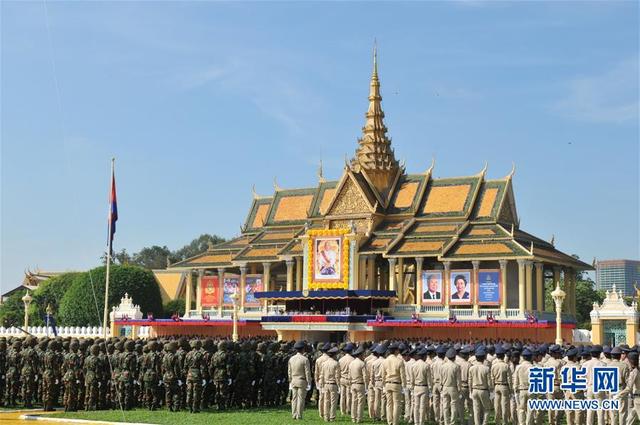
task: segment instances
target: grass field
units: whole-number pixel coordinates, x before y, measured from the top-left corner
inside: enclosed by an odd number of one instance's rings
[[[205,411],[193,415],[187,412],[169,412],[162,410],[152,412],[145,409],[138,409],[124,412],[118,411],[107,411],[77,412],[56,414],[55,418],[67,418],[124,422],[134,422],[167,425],[209,425],[213,422],[227,425],[269,425],[292,424],[323,424],[325,423],[319,418],[317,408],[307,408],[302,421],[294,421],[291,417],[291,412],[287,405],[277,409],[256,409],[245,411],[231,411],[227,412]],[[336,423],[351,423],[351,418],[337,413]],[[375,423],[366,417],[363,423]]]

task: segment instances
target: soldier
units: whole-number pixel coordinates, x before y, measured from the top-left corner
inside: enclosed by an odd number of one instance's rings
[[[471,393],[471,397],[473,404],[473,416],[475,425],[487,425],[491,408],[490,391],[493,391],[493,385],[491,379],[491,370],[484,362],[486,358],[486,350],[482,347],[476,350],[475,355],[477,363],[470,367],[468,372],[469,386]]]
[[[99,351],[99,346],[95,344],[90,347],[90,355],[84,359],[84,374],[85,396],[85,410],[89,411],[92,410],[96,410],[98,399],[98,388],[102,365],[100,364]]]
[[[65,412],[77,410],[77,399],[80,382],[78,378],[79,371],[81,367],[81,358],[78,353],[79,345],[77,340],[73,340],[69,345],[69,352],[64,356],[63,367],[65,373],[63,377],[64,389],[64,402]]]
[[[516,390],[513,381],[514,376],[516,367],[520,364],[520,352],[518,348],[512,348],[514,349],[510,352],[509,365],[511,376],[511,387],[510,392],[511,396],[510,405],[510,412],[509,416],[512,422],[513,423],[518,424],[518,417],[517,408],[518,404]]]
[[[346,354],[338,361],[341,369],[340,392],[340,413],[347,416],[350,412],[350,407],[351,403],[350,400],[351,394],[349,386],[349,366],[353,359],[351,355],[353,349],[353,345],[350,341],[341,350]]]
[[[122,354],[120,363],[121,371],[118,383],[118,390],[123,401],[123,410],[129,410],[134,407],[134,389],[133,387],[136,383],[136,379],[138,375],[137,370],[137,356],[135,351],[135,342],[129,339],[125,344],[125,353]]]
[[[627,380],[626,387],[619,392],[615,397],[616,399],[621,400],[631,395],[633,397],[632,406],[629,412],[627,423],[629,425],[637,424],[640,419],[640,372],[638,358],[639,360],[638,352],[631,352],[627,355],[627,359],[630,365],[631,370]]]
[[[417,359],[415,362],[411,375],[412,381],[410,385],[413,389],[413,407],[414,411],[413,418],[415,425],[423,425],[427,419],[429,392],[429,384],[431,380],[430,373],[430,369],[425,360],[427,356],[427,348],[421,348],[417,353]]]
[[[463,425],[465,422],[465,411],[471,412],[471,406],[470,389],[468,376],[469,370],[472,364],[469,360],[469,354],[474,352],[471,346],[464,346],[466,347],[461,347],[457,357],[456,356],[455,362],[460,366],[461,374],[461,384],[460,399],[458,403],[458,419]],[[473,364],[477,364],[479,362],[476,356]]]
[[[179,410],[179,400],[178,387],[177,383],[178,379],[179,370],[178,360],[176,356],[177,346],[176,342],[172,341],[165,346],[166,351],[162,360],[162,378],[165,390],[165,403],[170,412],[174,412]]]
[[[255,385],[255,373],[253,357],[250,348],[250,342],[244,342],[240,347],[240,352],[237,357],[237,372],[235,373],[234,386],[235,402],[238,407],[243,408],[251,407],[251,398],[253,386]]]
[[[192,340],[190,344],[191,350],[186,355],[184,364],[186,373],[186,405],[191,413],[196,413],[200,412],[203,383],[203,372],[204,366],[203,359],[204,355],[201,349],[201,342],[198,340]]]
[[[533,366],[532,363],[533,353],[529,348],[525,348],[522,353],[522,360],[518,365],[515,370],[513,378],[513,383],[516,395],[517,403],[518,425],[533,425],[533,416],[532,412],[528,410],[527,402],[530,397],[529,390],[529,369]]]
[[[571,384],[573,377],[571,370],[564,372],[564,369],[580,369],[580,365],[577,360],[578,352],[577,348],[571,348],[566,352],[567,362],[561,369],[561,374],[567,377],[565,384]],[[583,416],[583,412],[576,410],[567,410],[567,425],[577,425],[582,423]],[[577,400],[584,399],[584,393],[582,390],[573,392],[569,390],[564,391],[565,399],[570,400]]]
[[[28,408],[32,407],[34,395],[37,387],[38,369],[38,355],[34,348],[37,342],[35,338],[31,337],[27,337],[21,353],[22,363],[20,378],[22,385],[22,390],[21,395],[24,406]]]
[[[405,370],[407,386],[406,390],[404,394],[404,420],[409,424],[413,423],[413,408],[412,404],[413,398],[413,384],[412,386],[413,379],[411,375],[412,373],[412,368],[415,362],[414,356],[415,352],[413,349],[407,348],[403,353],[403,359],[405,363]]]
[[[8,351],[6,359],[6,367],[7,371],[6,378],[6,392],[5,394],[6,406],[15,406],[16,402],[16,395],[18,395],[20,388],[20,371],[22,367],[22,363],[21,352],[22,344],[20,340],[15,340],[12,345],[11,349]]]
[[[367,400],[368,414],[370,419],[373,419],[375,395],[374,383],[374,379],[372,379],[373,372],[372,365],[376,358],[374,351],[377,346],[376,343],[369,348],[369,354],[364,360],[367,372],[368,381],[367,384],[367,389],[368,395]]]
[[[631,370],[628,362],[621,362],[622,350],[618,347],[614,347],[610,352],[611,360],[609,364],[610,367],[615,367],[618,369],[619,383],[619,388],[626,388],[629,376]],[[628,397],[624,397],[619,400],[619,410],[613,410],[609,411],[609,421],[610,425],[627,425],[627,415],[629,408]]]
[[[600,401],[604,400],[606,394],[602,392],[593,393],[593,389],[594,369],[597,367],[604,367],[605,365],[599,358],[603,347],[595,345],[591,348],[590,352],[582,366],[587,370],[587,383],[586,400],[595,399]],[[594,420],[594,416],[597,416],[597,425],[604,425],[604,410],[600,409],[596,411],[589,409],[587,412],[587,417],[586,421],[587,425],[593,425]]]
[[[327,357],[323,362],[319,374],[319,381],[320,387],[324,393],[322,398],[324,405],[322,410],[323,414],[323,419],[328,422],[335,421],[339,394],[340,390],[340,386],[341,373],[339,364],[335,359],[338,352],[338,347],[333,347],[326,351]]]
[[[363,410],[367,393],[367,386],[368,378],[365,364],[363,360],[365,348],[361,345],[352,353],[354,358],[349,367],[349,376],[351,395],[351,414],[352,422],[361,423]]]
[[[446,347],[443,345],[438,345],[435,350],[436,356],[432,362],[431,367],[431,374],[433,382],[431,396],[434,415],[436,422],[442,423],[443,419],[442,402],[442,388],[440,370],[445,361],[445,355],[447,351]]]
[[[390,425],[398,425],[400,421],[402,397],[406,390],[407,385],[406,380],[406,375],[404,361],[398,356],[399,352],[399,343],[392,343],[389,347],[389,354],[382,364],[381,370],[382,372],[382,380],[384,384],[384,388],[386,395],[386,411],[387,423]]]
[[[57,393],[55,389],[60,383],[59,378],[60,380],[59,372],[62,366],[62,362],[58,352],[59,342],[53,339],[48,346],[48,349],[45,353],[43,363],[43,392],[42,399],[44,411],[55,411],[54,406],[57,401]]]
[[[99,352],[98,356],[101,367],[99,378],[98,391],[98,409],[105,409],[109,407],[109,393],[111,370],[108,357],[106,353],[106,344],[102,341],[98,344],[99,348]]]
[[[148,350],[147,354],[143,356],[142,363],[142,368],[143,372],[142,377],[144,392],[144,405],[150,410],[156,410],[160,403],[159,390],[161,374],[161,360],[158,351],[158,344],[152,341],[148,345]]]
[[[186,337],[181,337],[178,341],[178,349],[176,353],[178,367],[176,372],[178,373],[177,378],[178,389],[179,399],[178,410],[182,409],[185,405],[186,401],[186,375],[184,365],[186,355],[190,348],[188,341]]]
[[[277,347],[277,344],[273,343],[272,344],[266,343],[266,352],[262,360],[262,364],[264,372],[262,380],[262,404],[265,406],[274,406],[276,399],[276,393],[278,389],[277,378],[278,374],[277,367],[277,360],[274,351]]]
[[[385,358],[383,357],[386,351],[386,347],[382,344],[378,344],[375,351],[376,359],[372,364],[372,374],[370,378],[373,384],[374,390],[374,420],[385,420],[386,416],[386,398],[384,388],[384,384],[382,367]]]
[[[7,371],[6,366],[7,344],[5,339],[3,336],[0,340],[0,406],[3,406],[4,390],[6,382],[6,375]]]
[[[440,366],[438,370],[440,377],[440,382],[442,387],[441,402],[445,425],[454,425],[456,421],[456,417],[458,412],[458,406],[461,387],[461,369],[459,365],[455,363],[456,352],[453,348],[449,348],[446,353],[446,360]]]
[[[302,419],[304,408],[306,393],[310,388],[311,377],[310,364],[309,360],[303,354],[306,344],[302,341],[297,341],[293,348],[298,352],[288,361],[288,376],[289,388],[292,392],[291,403],[292,415],[293,419]]]
[[[124,348],[124,344],[122,341],[118,341],[112,346],[111,351],[109,356],[111,368],[111,384],[109,389],[112,408],[122,408],[124,400],[118,390],[118,385],[121,373],[121,357],[123,354]]]
[[[227,351],[227,344],[225,340],[218,343],[218,350],[212,357],[210,368],[212,371],[216,402],[218,410],[226,410],[229,406],[229,388],[232,383],[232,376],[231,365],[229,361],[229,357]]]
[[[560,387],[561,383],[561,371],[563,364],[561,357],[561,348],[559,345],[553,344],[548,349],[550,357],[545,361],[543,366],[545,367],[554,369],[554,388],[553,392],[547,394],[547,399],[555,399],[559,400],[564,398],[564,395]],[[561,411],[550,409],[548,413],[548,420],[550,425],[559,425],[560,421]]]
[[[496,425],[503,425],[510,422],[510,410],[509,405],[511,396],[512,376],[509,366],[505,359],[505,350],[503,346],[499,345],[495,348],[495,357],[491,367],[491,378],[494,389],[494,401],[495,419]]]
[[[323,353],[315,360],[314,373],[314,380],[316,388],[318,392],[317,400],[319,415],[322,419],[325,417],[323,409],[324,409],[324,396],[322,388],[320,384],[320,376],[322,369],[323,364],[329,357],[326,352],[331,348],[329,343],[324,344],[320,343],[319,344],[318,352]]]
[[[212,377],[210,367],[211,360],[216,350],[216,346],[211,338],[206,338],[203,344],[203,363],[205,367],[203,369],[205,383],[202,396],[201,409],[204,410],[213,404],[213,397],[214,393]]]

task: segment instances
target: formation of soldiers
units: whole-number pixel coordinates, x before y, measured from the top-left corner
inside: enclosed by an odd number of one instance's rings
[[[378,343],[327,343],[285,342],[256,338],[233,342],[226,339],[203,338],[131,339],[122,338],[102,339],[39,338],[0,338],[0,404],[9,407],[43,407],[45,411],[61,407],[67,410],[129,409],[137,407],[196,412],[206,409],[218,410],[281,406],[290,401],[293,419],[302,419],[305,406],[314,399],[321,419],[335,421],[338,413],[349,416],[357,424],[365,419],[386,422],[390,425],[435,423],[446,425],[487,424],[492,417],[497,425],[569,424],[625,425],[640,424],[640,370],[638,366],[639,347],[533,345],[516,342],[486,343],[462,343],[430,341],[386,341]],[[590,391],[594,368],[601,366],[616,367],[619,372],[619,392],[613,396],[621,403],[616,411],[555,411],[529,410],[526,403],[532,398],[602,400],[606,394]],[[547,394],[531,394],[529,371],[533,366],[553,369],[554,390]],[[573,392],[559,389],[563,370],[574,367],[586,369],[587,389]]]

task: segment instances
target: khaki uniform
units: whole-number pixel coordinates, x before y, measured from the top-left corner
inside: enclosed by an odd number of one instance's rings
[[[323,419],[326,421],[331,421],[335,420],[338,400],[339,385],[341,377],[340,368],[338,363],[334,358],[327,356],[328,358],[322,363],[322,367],[319,378],[320,385],[324,394],[323,397],[324,404],[323,411]]]
[[[491,370],[486,364],[478,363],[471,367],[468,372],[469,384],[473,406],[473,416],[475,425],[487,425],[489,414],[491,407],[490,392],[493,388],[491,377]]]
[[[324,409],[324,393],[320,384],[320,375],[322,368],[323,363],[330,357],[324,352],[315,362],[314,376],[314,380],[316,387],[318,390],[318,406],[319,416],[324,419],[323,407]]]
[[[606,395],[604,392],[593,393],[593,385],[594,367],[604,367],[605,365],[603,362],[596,358],[591,358],[583,363],[583,368],[587,369],[587,384],[586,399],[596,399],[601,401],[605,399]],[[594,417],[597,417],[597,425],[604,425],[604,410],[598,409],[597,411],[591,410],[587,410],[586,421],[586,425],[593,425]]]
[[[559,359],[550,357],[544,362],[543,366],[548,368],[553,367],[554,369],[554,386],[553,393],[547,394],[547,399],[563,399],[564,397],[563,391],[560,389],[561,381],[561,369],[564,363]],[[548,420],[550,425],[559,425],[561,418],[562,411],[554,410],[552,409],[548,411]]]
[[[340,396],[340,412],[343,414],[348,415],[350,411],[351,397],[350,387],[349,382],[349,365],[354,359],[351,355],[347,353],[339,360],[339,364],[341,372],[340,389],[341,389]]]
[[[295,419],[301,419],[304,411],[305,401],[307,391],[312,379],[311,375],[309,359],[300,353],[297,353],[291,357],[288,363],[288,375],[289,383],[292,393],[291,399],[292,417]]]
[[[361,422],[367,390],[368,377],[364,361],[358,358],[356,358],[349,364],[349,376],[351,396],[351,419],[357,423]]]
[[[395,355],[389,355],[383,362],[381,367],[385,393],[386,395],[386,411],[387,423],[390,425],[397,425],[400,423],[402,395],[407,386],[404,360]]]
[[[364,361],[367,374],[367,386],[368,398],[367,396],[368,414],[370,419],[374,419],[374,408],[375,394],[373,374],[373,364],[377,357],[373,354],[368,355]]]
[[[455,362],[460,366],[461,370],[461,385],[460,400],[458,404],[458,420],[463,423],[465,423],[465,410],[471,413],[471,407],[470,388],[468,380],[468,373],[471,366],[479,364],[473,355],[473,363],[464,359],[460,357],[456,357]]]
[[[632,405],[629,411],[626,425],[630,425],[637,424],[640,419],[640,369],[634,367],[629,373],[626,387],[615,397],[621,399],[632,395]]]
[[[582,424],[584,416],[584,411],[578,411],[566,410],[567,421],[567,425],[577,425]],[[584,391],[578,391],[574,393],[568,390],[564,392],[565,399],[570,400],[578,399],[576,400],[584,399]],[[580,364],[577,362],[568,361],[561,369],[561,373],[566,368],[581,368]],[[567,384],[571,383],[571,374],[570,371],[567,375]]]
[[[409,423],[413,423],[413,406],[412,408],[413,387],[411,383],[412,381],[412,369],[415,363],[415,359],[412,358],[405,362],[405,369],[407,386],[406,390],[404,394],[404,418],[405,422]]]
[[[373,373],[371,377],[374,385],[374,419],[379,420],[385,420],[386,416],[386,395],[384,390],[384,386],[382,366],[385,359],[384,357],[378,357],[372,364],[372,369]]]
[[[619,410],[612,410],[608,412],[609,420],[609,425],[626,425],[629,407],[629,396],[620,398]],[[619,360],[613,359],[607,366],[618,368],[619,384],[619,388],[622,389],[626,388],[631,370],[628,362],[624,362]]]
[[[443,418],[441,397],[442,389],[440,374],[440,368],[444,362],[444,360],[438,357],[435,357],[431,365],[431,374],[433,382],[432,387],[431,396],[431,400],[435,421],[439,423],[442,423]]]
[[[510,361],[508,362],[509,366],[511,375],[511,386],[510,390],[511,398],[509,402],[510,412],[510,419],[512,423],[518,424],[518,418],[517,409],[518,403],[516,391],[513,381],[513,376],[514,376],[517,365]]]
[[[517,406],[517,419],[519,425],[533,425],[533,414],[528,409],[527,403],[530,397],[528,390],[529,390],[529,369],[533,366],[531,362],[523,359],[516,367],[513,377],[513,383],[516,394]]]
[[[410,385],[413,389],[413,419],[415,425],[423,425],[427,420],[429,393],[429,384],[431,380],[429,365],[421,359],[414,362],[412,369],[412,381]]]
[[[439,374],[442,388],[441,401],[441,407],[444,418],[444,425],[454,425],[459,409],[458,405],[462,382],[461,381],[461,367],[453,361],[446,359],[439,368]]]
[[[510,404],[512,381],[512,374],[508,363],[502,359],[496,359],[492,362],[491,371],[491,378],[494,389],[494,399],[495,421],[497,425],[502,425],[511,421]]]

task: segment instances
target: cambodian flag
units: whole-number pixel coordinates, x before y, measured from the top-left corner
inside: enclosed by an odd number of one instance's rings
[[[112,244],[115,232],[116,232],[116,222],[118,218],[117,206],[116,187],[114,170],[112,162],[112,174],[110,194],[109,201],[110,205],[108,219],[108,226],[109,224],[108,233],[108,245],[110,250],[112,250]]]

